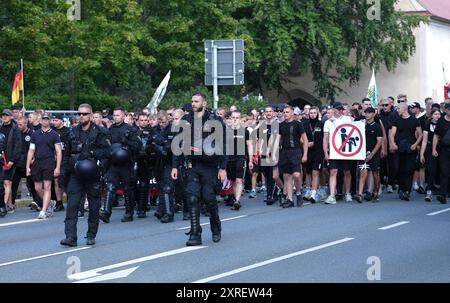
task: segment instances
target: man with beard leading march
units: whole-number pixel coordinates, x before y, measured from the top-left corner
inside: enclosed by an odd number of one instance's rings
[[[175,137],[172,143],[173,159],[171,175],[175,181],[178,177],[178,168],[184,156],[185,164],[187,170],[186,191],[187,200],[190,205],[191,221],[190,237],[186,244],[188,246],[196,246],[202,244],[201,234],[202,230],[200,224],[200,204],[202,200],[206,206],[207,210],[210,214],[210,224],[213,242],[219,242],[221,238],[221,226],[216,198],[215,188],[217,177],[222,183],[226,178],[227,156],[223,154],[225,142],[223,137],[224,131],[224,124],[211,112],[207,108],[207,103],[206,96],[201,93],[196,93],[191,97],[192,105],[192,112],[185,116],[180,124],[183,131]],[[218,140],[209,141],[210,136]],[[181,129],[177,127],[173,131],[175,132]]]
[[[79,124],[70,131],[69,138],[64,153],[63,161],[64,177],[67,181],[67,188],[68,198],[65,222],[65,230],[66,238],[60,241],[60,245],[72,247],[77,245],[77,216],[79,201],[82,196],[86,195],[89,202],[89,211],[87,237],[86,245],[94,245],[99,223],[100,197],[100,170],[99,166],[109,157],[110,144],[107,135],[106,129],[100,128],[91,121],[92,107],[88,104],[81,104],[78,109],[79,120]]]

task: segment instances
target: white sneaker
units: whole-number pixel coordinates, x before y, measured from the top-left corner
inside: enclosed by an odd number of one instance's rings
[[[325,204],[336,204],[336,200],[334,196],[333,198],[331,195],[325,200]]]
[[[48,207],[47,211],[47,215],[50,217],[51,216],[53,216],[54,210],[56,205],[56,201],[52,200],[51,200]]]
[[[37,219],[47,219],[48,217],[46,212],[44,211],[40,211],[39,215],[38,215]]]
[[[393,193],[393,187],[390,185],[388,185],[387,188],[387,193]]]
[[[261,193],[262,192],[266,192],[267,190],[266,186],[264,185],[263,184],[260,188]]]
[[[352,200],[353,202],[352,197],[350,193],[346,193],[345,196],[345,201],[348,202],[352,202]]]
[[[316,203],[318,200],[317,196],[317,192],[312,192],[311,190],[310,195],[308,200],[312,203]]]
[[[417,182],[413,182],[413,186],[412,187],[414,191],[417,191],[419,188],[419,186]]]
[[[307,201],[309,201],[311,199],[312,195],[312,191],[311,189],[307,189],[306,193],[304,195],[303,199]]]

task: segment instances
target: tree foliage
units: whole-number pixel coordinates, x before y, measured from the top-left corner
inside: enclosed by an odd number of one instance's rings
[[[203,44],[205,39],[245,39],[245,87],[221,89],[221,101],[226,100],[240,100],[243,95],[260,92],[263,85],[280,89],[288,76],[312,73],[318,96],[332,99],[343,82],[357,83],[363,66],[378,68],[385,64],[390,71],[401,62],[406,62],[415,49],[415,41],[412,31],[423,19],[398,13],[393,9],[395,0],[382,0],[381,5],[381,21],[369,20],[366,15],[369,5],[359,0],[227,0],[168,0],[164,1],[144,0],[81,0],[81,21],[69,21],[66,16],[68,6],[65,1],[47,0],[40,1],[18,0],[1,0],[0,8],[0,95],[9,99],[14,74],[17,70],[20,58],[24,58],[26,94],[38,103],[53,100],[59,108],[73,107],[87,99],[97,104],[96,100],[106,100],[109,96],[122,101],[130,108],[141,108],[148,103],[156,88],[169,69],[173,71],[166,102],[184,104],[186,100],[175,101],[175,96],[181,96],[204,84],[204,55]]]

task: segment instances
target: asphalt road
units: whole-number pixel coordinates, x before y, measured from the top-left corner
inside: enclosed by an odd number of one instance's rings
[[[390,282],[450,282],[450,204],[442,205],[436,201],[429,203],[423,201],[423,197],[413,194],[411,202],[400,201],[394,194],[384,194],[379,203],[366,202],[362,204],[341,202],[335,205],[312,204],[286,209],[281,208],[277,205],[267,206],[262,201],[262,194],[256,199],[243,198],[244,204],[240,211],[233,211],[220,204],[220,214],[222,221],[222,239],[220,243],[212,243],[208,217],[202,217],[203,229],[203,246],[185,247],[189,221],[183,221],[179,212],[174,223],[162,224],[153,215],[154,207],[146,218],[127,223],[119,222],[124,210],[115,207],[110,225],[101,223],[95,247],[86,246],[84,237],[87,227],[86,218],[80,218],[78,225],[78,247],[66,248],[59,245],[59,241],[64,238],[64,212],[56,214],[48,220],[36,220],[37,213],[27,209],[21,209],[0,219],[0,283],[33,282],[89,283],[98,282],[155,282],[172,283],[207,282],[232,283],[255,282],[365,282],[369,283]]]

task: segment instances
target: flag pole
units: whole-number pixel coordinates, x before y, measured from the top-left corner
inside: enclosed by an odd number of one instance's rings
[[[24,85],[24,73],[23,64],[23,60],[21,57],[21,63],[22,79],[22,102],[23,108],[22,106],[22,111],[25,111],[25,102]]]
[[[447,85],[446,77],[445,73],[444,62],[442,62],[442,69],[443,71],[444,83],[445,81],[444,85]]]

